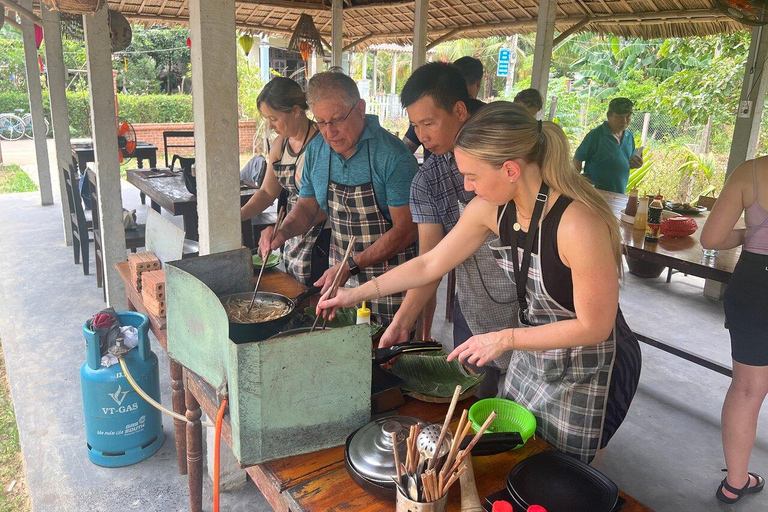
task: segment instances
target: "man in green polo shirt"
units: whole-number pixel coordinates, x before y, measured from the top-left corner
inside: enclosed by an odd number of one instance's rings
[[[633,134],[627,129],[629,125],[633,111],[633,102],[627,98],[619,98],[610,101],[607,115],[607,120],[587,134],[575,153],[573,163],[577,172],[581,172],[584,163],[583,172],[595,185],[599,189],[624,194],[626,190],[630,169],[642,167],[643,163],[640,147],[636,152]]]

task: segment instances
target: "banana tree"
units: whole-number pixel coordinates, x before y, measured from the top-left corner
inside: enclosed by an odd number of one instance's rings
[[[682,203],[687,203],[691,200],[695,183],[699,181],[705,181],[706,184],[696,197],[708,194],[716,189],[710,182],[716,168],[716,161],[713,153],[698,153],[693,151],[689,148],[684,146],[677,148],[685,152],[685,161],[676,170],[680,176],[680,182],[678,190],[678,200]]]

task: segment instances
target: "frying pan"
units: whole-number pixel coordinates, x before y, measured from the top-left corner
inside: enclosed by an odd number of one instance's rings
[[[229,337],[235,344],[265,340],[278,334],[292,318],[297,311],[298,305],[306,299],[320,292],[321,287],[311,287],[302,293],[294,299],[289,298],[279,293],[267,292],[258,292],[256,296],[256,305],[260,302],[281,302],[289,308],[286,314],[281,317],[264,322],[252,323],[243,323],[229,322]],[[252,291],[219,297],[223,305],[230,299],[250,301],[253,295]]]

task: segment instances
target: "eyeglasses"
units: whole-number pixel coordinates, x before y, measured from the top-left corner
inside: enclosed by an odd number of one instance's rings
[[[344,117],[326,122],[315,121],[316,125],[317,125],[318,129],[323,130],[332,127],[337,127],[346,121],[356,107],[358,102],[355,103],[350,110]]]

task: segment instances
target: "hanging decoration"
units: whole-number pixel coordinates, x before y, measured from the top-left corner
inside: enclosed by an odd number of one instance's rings
[[[253,37],[248,34],[243,34],[239,39],[239,43],[244,52],[247,57],[253,45]]]
[[[109,14],[108,18],[110,33],[111,49],[112,53],[124,50],[131,44],[132,38],[132,30],[130,24],[123,14],[117,11],[109,10],[108,14]]]
[[[191,48],[192,44],[191,39],[189,36],[186,40],[186,46],[189,48]]]
[[[312,17],[307,14],[301,14],[288,46],[288,50],[300,53],[305,63],[305,76],[308,76],[308,61],[313,52],[322,57],[325,56],[320,35],[314,24]]]
[[[105,6],[108,0],[41,0],[50,10],[73,14],[92,14],[98,11]]]
[[[42,41],[43,41],[43,30],[40,26],[35,24],[34,26],[35,40],[36,47],[39,51]]]

